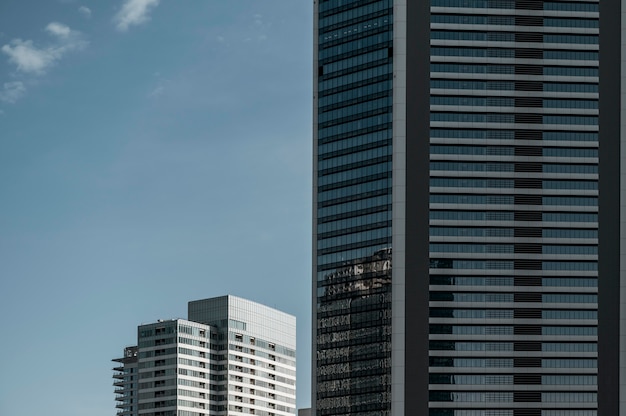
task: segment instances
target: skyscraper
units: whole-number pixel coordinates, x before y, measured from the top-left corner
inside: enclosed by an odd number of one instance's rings
[[[621,75],[622,10],[620,1],[536,0],[317,0],[314,13],[313,372],[312,406],[317,415],[544,416],[574,416],[617,415],[619,411],[620,372],[620,324],[621,236]]]
[[[163,320],[138,326],[137,347],[126,348],[124,358],[113,360],[124,364],[115,368],[114,383],[116,387],[119,415],[128,416],[187,416],[232,415],[296,416],[295,401],[295,317],[276,310],[235,296],[224,296],[216,298],[188,302],[188,320],[180,319]]]

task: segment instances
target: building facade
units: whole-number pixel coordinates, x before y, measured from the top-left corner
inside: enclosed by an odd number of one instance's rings
[[[137,393],[138,383],[137,370],[138,364],[137,347],[133,346],[124,348],[124,352],[122,357],[112,360],[120,365],[113,368],[114,372],[114,388],[115,386],[117,415],[120,416],[137,416]]]
[[[160,320],[154,323],[139,326],[134,365],[135,371],[127,371],[135,376],[134,392],[115,390],[119,395],[117,399],[123,406],[119,415],[172,416],[245,415],[278,416],[295,416],[295,369],[295,317],[276,310],[235,296],[225,296],[217,298],[188,302],[188,319]],[[127,373],[126,366],[116,369],[115,381]],[[117,385],[120,389],[129,388],[129,384]]]
[[[620,376],[620,332],[621,228],[621,102],[621,2],[584,0],[433,0],[426,2],[399,0],[319,0],[314,2],[313,346],[312,405],[315,415],[546,416],[575,416],[618,415]]]

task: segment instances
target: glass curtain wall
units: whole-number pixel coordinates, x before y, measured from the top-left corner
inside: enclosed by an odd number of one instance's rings
[[[317,416],[355,414],[366,416],[388,415],[390,410],[391,271],[392,77],[393,54],[392,45],[393,1],[321,0],[318,5],[317,58],[317,127],[315,173],[317,182],[315,211],[317,230],[315,265],[317,275],[316,354]]]

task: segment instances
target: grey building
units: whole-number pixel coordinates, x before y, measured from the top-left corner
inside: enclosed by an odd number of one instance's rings
[[[111,360],[119,364],[113,368],[114,372],[113,376],[114,380],[113,384],[115,389],[117,414],[119,416],[136,416],[138,411],[137,404],[137,395],[138,381],[137,374],[138,360],[137,353],[138,351],[137,346],[125,347],[123,355],[124,356]]]
[[[624,373],[620,333],[622,262],[622,194],[620,185],[623,169],[621,83],[622,1],[567,0],[370,0],[319,0],[314,2],[313,318],[312,407],[315,415],[546,416],[619,415],[620,374]]]
[[[119,416],[200,416],[237,415],[296,416],[295,317],[282,312],[235,296],[224,296],[216,298],[188,302],[188,319],[163,320],[138,326],[137,347],[127,348],[123,359],[115,359],[124,366],[115,368],[114,383],[116,387]],[[130,350],[133,357],[127,357]]]

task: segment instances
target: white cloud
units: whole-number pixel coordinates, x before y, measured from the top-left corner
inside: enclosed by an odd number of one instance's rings
[[[9,56],[9,61],[17,66],[17,70],[24,73],[42,74],[51,66],[63,57],[67,52],[83,49],[89,43],[85,40],[80,32],[72,30],[67,26],[56,22],[52,22],[44,29],[51,35],[57,38],[57,42],[46,47],[36,47],[31,40],[14,39],[10,43],[2,46],[1,51]]]
[[[23,41],[20,39],[15,39],[9,44],[5,44],[1,50],[9,56],[9,62],[14,63],[17,67],[18,71],[29,73],[43,73],[57,58],[52,51],[38,48],[34,46],[32,41]]]
[[[12,82],[4,83],[3,87],[0,91],[0,101],[11,104],[15,103],[18,100],[26,93],[26,89],[21,81]]]
[[[68,38],[71,34],[71,29],[67,26],[57,22],[52,22],[47,25],[46,30],[46,31],[55,36],[57,36],[61,38]]]
[[[158,5],[160,0],[125,0],[120,11],[115,15],[114,20],[119,31],[126,31],[130,26],[142,24],[150,19],[149,14],[150,10]]]
[[[87,18],[90,18],[92,14],[92,10],[85,6],[81,6],[78,8],[78,12],[82,15]]]

